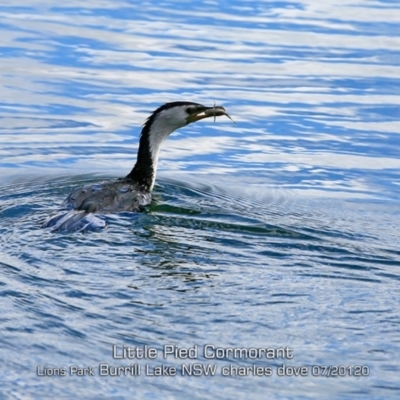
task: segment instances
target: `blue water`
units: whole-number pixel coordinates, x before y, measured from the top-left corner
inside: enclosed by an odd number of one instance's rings
[[[247,1],[79,2],[60,3],[28,0],[20,7],[9,1],[1,3],[0,146],[0,352],[2,359],[0,397],[6,399],[68,398],[157,399],[161,398],[224,399],[390,399],[399,399],[400,304],[400,204],[399,114],[400,62],[400,5],[393,1]],[[157,106],[175,99],[223,105],[237,122],[222,118],[195,123],[172,134],[162,149],[153,203],[142,213],[109,214],[105,231],[62,234],[40,228],[42,223],[61,208],[63,200],[75,186],[127,175],[135,161],[140,126]],[[117,376],[101,376],[101,370],[129,366]],[[199,376],[188,376],[185,369],[196,363]],[[139,350],[130,358],[120,359],[123,349]],[[137,358],[147,349],[156,353],[155,358]],[[272,356],[253,356],[260,349],[270,349]],[[163,350],[180,348],[180,354],[163,354]],[[206,375],[202,367],[216,368],[214,375]],[[248,350],[237,358],[230,350]],[[157,367],[163,367],[163,376],[154,376]],[[220,349],[209,358],[211,346]]]

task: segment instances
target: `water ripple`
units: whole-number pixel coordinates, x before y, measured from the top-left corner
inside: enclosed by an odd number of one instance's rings
[[[300,392],[310,399],[332,397],[389,398],[398,395],[399,341],[399,188],[398,130],[400,37],[398,4],[386,1],[350,2],[303,0],[292,2],[251,1],[209,2],[172,1],[154,2],[70,2],[66,4],[29,0],[20,5],[5,1],[0,8],[2,39],[0,50],[2,60],[0,115],[0,257],[1,339],[5,368],[0,391],[4,398],[72,397],[89,398],[165,397],[166,391],[178,397],[223,399],[265,398],[267,378],[269,397],[297,398]],[[220,119],[189,126],[171,135],[162,152],[154,201],[144,212],[109,215],[106,230],[87,234],[60,234],[41,229],[42,222],[57,212],[71,188],[107,178],[125,176],[134,162],[141,123],[162,102],[182,99],[225,106],[238,124]],[[370,377],[326,379],[319,377],[171,377],[37,377],[36,366],[97,365],[101,363],[124,365],[111,357],[112,344],[151,346],[161,351],[164,343],[187,347],[209,343],[224,347],[294,347],[293,366],[332,365],[367,365],[370,369]],[[216,361],[218,365],[278,367],[282,360],[225,359]],[[182,359],[157,360],[155,364],[181,365]]]

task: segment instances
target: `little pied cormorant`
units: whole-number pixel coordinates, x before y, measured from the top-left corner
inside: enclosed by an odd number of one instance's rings
[[[174,131],[191,123],[205,118],[223,116],[231,117],[222,106],[207,107],[197,103],[182,101],[177,101],[164,104],[153,112],[143,126],[140,137],[136,163],[128,175],[115,181],[103,182],[74,189],[65,201],[67,209],[45,222],[42,227],[49,227],[57,231],[79,231],[103,228],[106,224],[103,217],[99,213],[107,213],[127,211],[138,211],[144,206],[151,202],[151,193],[155,182],[158,159],[162,142]]]

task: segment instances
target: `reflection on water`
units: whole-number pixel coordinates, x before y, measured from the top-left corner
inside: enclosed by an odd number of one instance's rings
[[[397,191],[397,187],[378,178],[375,171],[399,169],[397,136],[399,96],[398,66],[400,39],[395,33],[399,9],[384,3],[356,4],[311,1],[292,3],[261,2],[256,8],[251,2],[223,4],[208,2],[177,10],[173,2],[139,4],[127,2],[122,6],[107,2],[103,4],[72,4],[61,8],[32,1],[29,8],[3,6],[1,15],[8,22],[3,39],[2,118],[2,167],[13,170],[27,167],[105,171],[104,167],[120,174],[128,170],[134,157],[138,127],[155,107],[164,102],[183,98],[200,102],[224,104],[240,123],[234,128],[219,120],[216,127],[209,122],[173,136],[164,150],[160,166],[164,169],[190,169],[205,173],[233,173],[241,169],[244,174],[275,176],[278,182],[299,186],[330,187],[336,190],[372,191],[383,185]]]
[[[101,386],[102,395],[114,398],[164,396],[166,389],[183,397],[244,398],[251,388],[254,398],[264,398],[267,385],[271,397],[294,398],[300,390],[310,398],[323,398],[327,390],[335,397],[389,398],[398,393],[398,349],[399,211],[399,124],[400,6],[389,1],[243,1],[83,2],[71,1],[64,6],[51,1],[27,0],[22,7],[6,0],[0,5],[1,29],[0,167],[2,172],[0,198],[0,281],[2,304],[0,325],[7,375],[2,374],[2,392],[6,397],[37,398],[38,393],[95,398]],[[161,347],[164,343],[187,347],[209,343],[224,347],[292,346],[295,350],[293,365],[369,365],[371,374],[363,378],[345,377],[338,379],[273,377],[209,378],[87,378],[39,379],[34,372],[37,365],[87,365],[113,361],[108,350],[113,343]],[[85,235],[58,235],[39,228],[49,214],[57,212],[69,191],[80,184],[126,174],[134,163],[140,126],[157,106],[173,99],[224,105],[237,123],[227,120],[205,121],[175,132],[164,145],[159,163],[160,177],[153,204],[142,214],[109,215],[107,231]],[[278,365],[279,361],[255,360],[257,365]],[[249,365],[249,359],[235,363]],[[168,360],[174,366],[181,360]]]

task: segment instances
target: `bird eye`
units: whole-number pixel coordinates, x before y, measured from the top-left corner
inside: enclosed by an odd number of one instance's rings
[[[190,115],[194,113],[195,112],[195,108],[193,107],[189,107],[185,109],[187,110],[186,111],[188,115]]]

